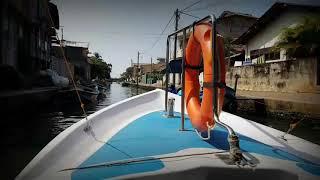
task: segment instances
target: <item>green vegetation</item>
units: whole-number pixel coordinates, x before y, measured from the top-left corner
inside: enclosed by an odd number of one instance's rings
[[[97,77],[100,79],[109,79],[111,78],[110,74],[112,69],[112,64],[109,64],[104,61],[99,53],[95,52],[94,55],[95,56],[90,57],[91,65],[91,78],[93,79]]]
[[[124,72],[120,75],[122,80],[130,79],[133,75],[133,67],[128,67],[125,72]]]
[[[229,37],[225,37],[227,38],[224,38],[224,47],[225,57],[227,57],[236,54],[233,52],[233,48],[234,48],[232,43],[233,39]]]
[[[293,27],[288,27],[284,29],[283,30],[281,34],[279,43],[276,45],[276,49],[285,49],[289,57],[303,57],[315,55],[319,55],[320,35],[320,16],[316,16],[312,17],[305,17],[303,21]]]

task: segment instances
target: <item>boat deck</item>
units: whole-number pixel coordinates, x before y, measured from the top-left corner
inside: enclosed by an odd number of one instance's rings
[[[155,157],[175,153],[183,150],[197,148],[204,148],[213,151],[229,150],[229,146],[227,140],[228,133],[222,128],[217,125],[211,133],[211,140],[207,141],[203,141],[198,137],[193,128],[188,117],[186,117],[185,124],[185,131],[180,131],[181,122],[179,113],[175,113],[175,118],[166,118],[163,111],[157,111],[145,115],[134,121],[122,129],[78,167],[84,169],[77,169],[72,172],[72,179],[101,179],[133,174],[158,171],[162,169],[166,166],[164,161],[156,159],[142,163],[132,163],[124,165],[108,166],[102,166],[87,168],[82,168],[98,164],[128,159],[146,157]],[[265,144],[245,136],[238,134],[240,138],[240,146],[242,151],[250,153],[254,153],[265,156],[277,159],[295,162],[296,166],[314,175],[320,175],[319,167],[309,162],[294,155]]]

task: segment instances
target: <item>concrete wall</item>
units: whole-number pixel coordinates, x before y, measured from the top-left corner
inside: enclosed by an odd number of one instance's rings
[[[286,92],[312,92],[310,93],[320,92],[320,86],[316,86],[317,66],[317,58],[306,58],[302,59],[292,60],[272,63],[268,63],[257,65],[244,66],[238,67],[231,67],[227,73],[226,80],[228,86],[234,87],[235,79],[236,74],[240,75],[238,83],[237,89],[241,90],[256,91]]]
[[[69,80],[71,80],[70,73],[67,66],[66,65],[63,59],[62,58],[58,58],[53,56],[51,58],[52,60],[50,69],[54,70],[55,71],[61,76],[63,76],[69,78]],[[72,75],[73,73],[74,75],[74,65],[70,63],[69,62],[69,67]]]

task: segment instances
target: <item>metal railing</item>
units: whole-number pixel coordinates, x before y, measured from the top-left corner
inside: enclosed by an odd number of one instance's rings
[[[220,62],[219,54],[217,51],[217,37],[216,22],[216,18],[213,14],[196,21],[192,24],[178,30],[168,35],[167,39],[166,54],[166,73],[165,96],[165,110],[167,113],[168,107],[167,108],[168,100],[168,95],[169,73],[169,56],[170,42],[170,38],[182,32],[183,33],[182,56],[183,54],[181,66],[182,72],[182,84],[181,91],[182,89],[181,100],[181,126],[180,130],[185,130],[184,124],[185,118],[185,75],[186,41],[186,31],[194,28],[197,24],[205,22],[211,22],[212,28],[212,34],[211,38],[212,46],[211,44],[212,52],[212,58],[213,60],[212,67],[214,71],[213,76],[213,80],[212,84],[213,90],[213,99],[212,97],[213,105],[213,113],[215,122],[227,130],[229,135],[228,140],[230,148],[230,158],[236,162],[240,162],[243,158],[241,151],[239,147],[239,140],[237,136],[232,128],[226,124],[220,121],[218,110],[219,112],[218,89],[221,88],[216,85],[220,83],[220,67],[225,65],[221,65]],[[178,49],[174,48],[174,52]]]

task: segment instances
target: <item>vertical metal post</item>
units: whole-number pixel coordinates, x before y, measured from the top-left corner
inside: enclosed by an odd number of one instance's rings
[[[166,77],[165,92],[165,110],[167,113],[167,109],[169,108],[167,108],[168,94],[168,90],[169,74],[169,63],[168,65],[169,61],[169,43],[170,37],[167,38],[166,54]]]
[[[180,10],[176,9],[175,14],[175,31],[179,30],[178,29],[179,12],[179,11]],[[174,36],[174,60],[176,60],[177,44],[177,32]],[[176,80],[175,73],[173,73],[173,83],[175,87],[176,82],[175,82]]]
[[[182,53],[183,51],[182,58],[182,64],[181,62],[182,70],[182,84],[181,91],[182,89],[181,100],[181,131],[185,130],[184,125],[185,116],[184,118],[185,112],[185,60],[186,56],[185,54],[186,44],[185,40],[186,42],[186,31],[184,28],[183,33],[183,43],[182,47],[183,49]]]
[[[64,37],[64,33],[63,26],[59,26],[61,27],[61,40],[65,40],[63,39]]]
[[[236,135],[232,128],[219,120],[218,108],[218,88],[216,83],[219,81],[220,81],[220,71],[219,66],[221,66],[220,64],[220,60],[218,52],[216,51],[217,47],[217,40],[216,35],[217,37],[216,25],[216,21],[215,16],[211,15],[212,23],[212,53],[213,63],[212,63],[214,71],[213,74],[213,89],[214,95],[212,100],[213,102],[213,110],[214,116],[217,116],[216,123],[222,126],[227,129],[229,136],[229,137],[233,137],[236,136]]]
[[[240,77],[240,75],[236,74],[235,76],[236,80],[235,78],[235,83],[234,87],[235,95],[236,95],[237,88],[238,80]]]
[[[212,98],[213,104],[213,114],[214,116],[218,116],[218,96],[218,90],[216,84],[217,81],[218,83],[217,74],[217,61],[216,40],[217,42],[216,35],[216,24],[214,16],[211,16],[212,24],[212,38],[211,36],[212,44],[212,59],[213,63],[212,64],[213,68],[212,68],[214,72],[212,73],[213,77],[213,83],[212,81],[213,87],[213,100]]]

